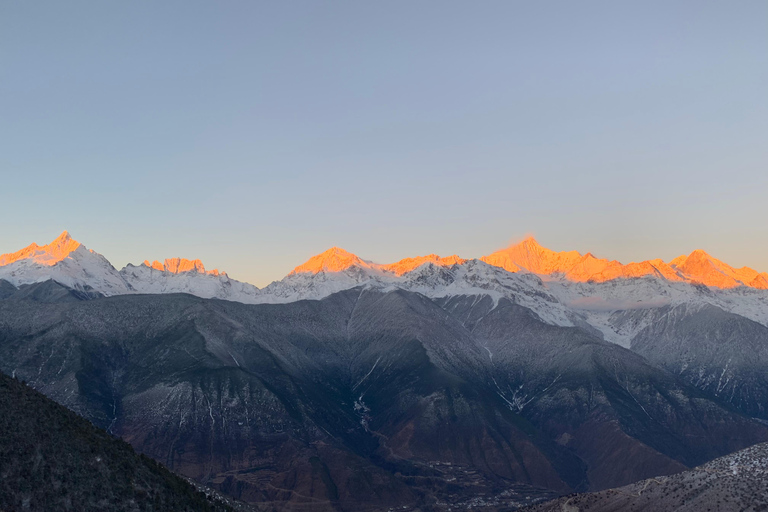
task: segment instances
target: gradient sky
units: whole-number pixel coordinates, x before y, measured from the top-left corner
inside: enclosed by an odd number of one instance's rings
[[[47,243],[64,230],[117,265],[176,256],[195,258],[261,287],[333,244],[380,263],[432,252],[478,258],[530,233],[555,251],[573,249],[626,262],[658,257],[667,260],[700,247],[733,265],[768,271],[768,1],[525,2],[521,1],[254,2],[246,1],[15,2],[0,0],[0,253],[16,251],[32,242]]]

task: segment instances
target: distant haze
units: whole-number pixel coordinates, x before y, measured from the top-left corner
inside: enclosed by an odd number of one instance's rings
[[[699,248],[730,264],[768,271],[768,5],[765,1],[713,2],[692,0],[667,2],[229,2],[5,2],[0,10],[0,254],[51,241],[64,230],[118,266],[181,256],[261,286],[280,278],[313,255],[335,245],[382,264],[429,253],[477,258],[532,234],[551,250],[576,250],[626,262],[660,258],[666,261]]]

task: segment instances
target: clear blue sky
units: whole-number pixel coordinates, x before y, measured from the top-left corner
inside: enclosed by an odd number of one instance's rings
[[[0,252],[12,252],[34,241],[45,244],[65,229],[116,264],[177,256],[196,258],[260,286],[279,278],[313,254],[335,245],[381,263],[432,252],[477,258],[529,233],[554,250],[575,249],[626,262],[656,257],[668,259],[700,247],[730,263],[768,271],[768,1],[681,1],[317,2],[186,1],[38,2],[0,0]]]

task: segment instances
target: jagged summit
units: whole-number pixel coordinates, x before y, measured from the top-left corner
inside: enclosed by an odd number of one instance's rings
[[[146,259],[143,263],[144,266],[160,271],[168,272],[176,274],[188,272],[194,272],[202,274],[208,274],[216,276],[221,275],[225,275],[225,272],[214,269],[207,272],[201,260],[197,259],[191,260],[176,257],[176,258],[165,259],[163,264],[156,260],[151,263]]]
[[[34,243],[23,249],[14,253],[4,254],[0,255],[0,266],[8,265],[23,260],[31,260],[35,263],[41,265],[53,265],[61,261],[74,251],[78,249],[82,244],[71,238],[68,232],[64,231],[48,245],[40,246]]]

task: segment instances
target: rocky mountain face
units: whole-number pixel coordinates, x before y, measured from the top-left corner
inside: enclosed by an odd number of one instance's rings
[[[0,510],[59,511],[232,511],[246,509],[218,496],[209,497],[150,458],[137,454],[130,445],[109,435],[82,418],[19,381],[0,373],[0,490]]]
[[[653,312],[653,318],[632,340],[632,349],[645,357],[654,364],[680,376],[691,384],[728,403],[749,416],[768,420],[768,327],[711,305],[707,304],[698,306],[683,305],[662,308]]]
[[[552,501],[523,509],[528,512],[614,512],[619,511],[698,512],[702,511],[723,512],[735,512],[764,510],[768,508],[768,444],[763,443],[709,462],[692,470],[668,476],[664,476],[643,480],[623,487],[592,493],[571,495]]]
[[[315,301],[254,305],[201,299],[188,295],[125,295],[93,300],[37,301],[11,296],[0,302],[0,369],[15,375],[173,469],[238,498],[284,510],[378,510],[388,507],[443,510],[467,506],[480,495],[487,510],[515,506],[557,493],[622,485],[642,478],[679,471],[768,438],[767,428],[719,404],[718,400],[628,350],[603,340],[585,328],[548,324],[532,310],[504,297],[462,295],[431,298],[416,292],[358,287]]]

